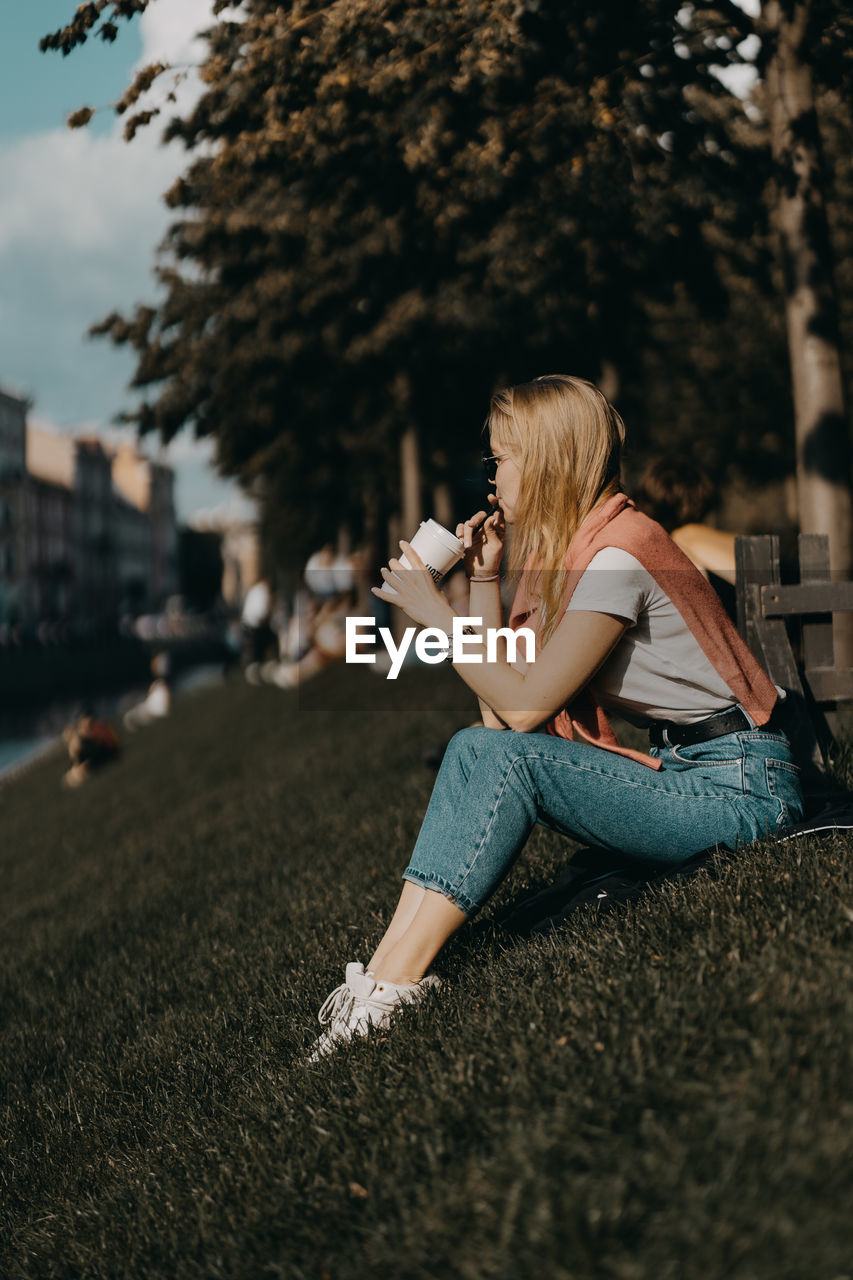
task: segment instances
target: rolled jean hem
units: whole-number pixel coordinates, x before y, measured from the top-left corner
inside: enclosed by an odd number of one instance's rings
[[[423,888],[437,892],[448,899],[467,916],[472,916],[481,910],[483,904],[477,903],[466,896],[455,891],[449,884],[439,877],[423,874],[410,867],[402,874],[402,879],[416,884]]]

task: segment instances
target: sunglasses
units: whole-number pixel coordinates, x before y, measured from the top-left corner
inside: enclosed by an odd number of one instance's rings
[[[483,453],[481,456],[481,460],[487,479],[489,483],[494,483],[496,479],[496,475],[498,467],[500,461],[508,456],[507,454],[496,455]]]

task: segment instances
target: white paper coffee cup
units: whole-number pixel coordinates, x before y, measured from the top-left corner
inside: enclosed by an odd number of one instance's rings
[[[422,522],[414,536],[409,541],[411,546],[424,562],[437,583],[461,558],[464,550],[462,541],[432,518]],[[399,566],[408,569],[413,568],[406,556],[402,555],[399,559]],[[383,589],[389,594],[396,595],[396,591],[386,583]]]

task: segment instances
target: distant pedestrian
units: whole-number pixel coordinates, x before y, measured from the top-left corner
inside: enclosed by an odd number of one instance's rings
[[[67,726],[62,735],[72,764],[62,779],[63,786],[70,788],[80,787],[96,770],[117,759],[120,753],[120,745],[117,735],[109,723],[90,714],[83,714],[72,724]]]
[[[130,732],[156,721],[166,718],[171,713],[171,691],[168,678],[169,668],[168,654],[164,652],[156,655],[152,660],[151,667],[153,678],[144,700],[128,710],[123,717],[123,724]]]
[[[327,543],[317,551],[311,554],[306,563],[303,576],[306,586],[318,602],[337,598],[340,589],[338,585],[339,572],[338,559],[331,543]]]
[[[265,578],[260,578],[248,591],[244,602],[241,616],[244,646],[244,673],[248,682],[256,684],[261,682],[260,667],[273,653],[277,653],[277,640],[270,624],[273,608],[273,600],[270,582]]]
[[[283,689],[296,688],[314,677],[331,664],[344,660],[346,651],[346,617],[356,613],[356,591],[351,589],[324,600],[312,615],[310,645],[297,661],[282,661],[269,675],[269,679]]]

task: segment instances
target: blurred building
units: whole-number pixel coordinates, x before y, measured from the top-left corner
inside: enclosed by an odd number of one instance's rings
[[[75,447],[71,437],[60,437],[28,424],[26,431],[26,464],[28,483],[26,519],[26,615],[32,621],[70,621],[73,614],[76,551],[74,513]]]
[[[111,626],[118,614],[118,576],[116,527],[112,478],[111,456],[100,439],[92,436],[76,439],[74,501],[75,549],[75,615],[86,630],[94,631]]]
[[[177,591],[179,583],[178,558],[178,536],[174,497],[174,473],[171,467],[151,461],[148,516],[151,522],[152,538],[152,589],[155,601],[163,600]]]
[[[112,474],[117,496],[146,519],[149,540],[147,551],[149,575],[145,584],[150,607],[157,607],[178,590],[178,539],[174,500],[174,474],[170,467],[152,461],[139,454],[131,443],[119,447],[112,458]],[[131,538],[128,543],[128,559],[123,575],[134,573],[143,556],[141,526],[137,531],[139,540],[135,545]],[[132,530],[132,521],[127,520],[128,531]]]
[[[114,625],[119,615],[157,610],[177,589],[177,531],[173,495],[173,474],[169,468],[144,458],[129,443],[112,452],[97,436],[75,437],[26,426],[27,497],[22,519],[27,587],[22,599],[23,616],[30,621],[71,620],[78,631],[93,632]]]
[[[24,619],[26,610],[26,562],[25,529],[27,481],[26,462],[26,420],[28,401],[0,388],[0,625],[5,626]]]
[[[260,530],[258,520],[241,514],[234,515],[222,510],[199,514],[192,522],[192,527],[200,532],[217,533],[221,539],[222,571],[221,595],[226,605],[232,608],[240,609],[250,587],[261,578],[261,551]]]
[[[118,612],[122,615],[135,615],[153,610],[152,573],[152,536],[151,523],[146,513],[118,492],[114,495],[113,519],[114,523],[116,588]]]

